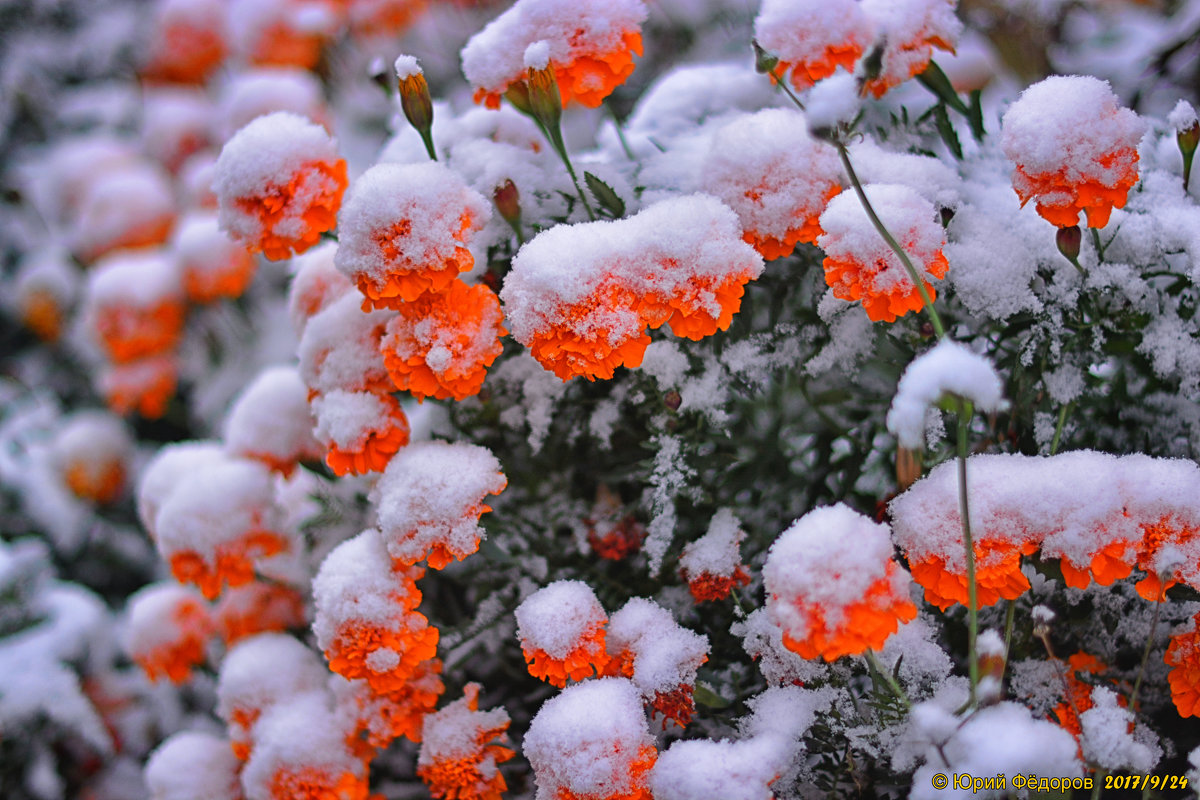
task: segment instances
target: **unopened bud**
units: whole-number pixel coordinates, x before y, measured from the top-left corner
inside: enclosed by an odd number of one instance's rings
[[[493,195],[494,204],[501,216],[510,226],[517,227],[520,223],[521,218],[520,197],[516,186],[511,179],[494,188]]]
[[[504,97],[519,111],[529,116],[533,116],[533,110],[528,86],[524,80],[518,80],[511,83],[505,92]]]
[[[562,101],[553,66],[548,65],[541,69],[529,68],[528,73],[529,102],[534,116],[549,130],[558,130],[562,112]]]
[[[779,58],[762,48],[756,40],[752,40],[752,44],[755,56],[755,68],[758,73],[763,74],[768,74],[774,76],[774,72],[779,62]]]
[[[1189,127],[1183,130],[1177,131],[1177,141],[1179,148],[1185,159],[1194,155],[1200,142],[1200,121],[1194,123]]]
[[[1080,251],[1082,237],[1081,228],[1077,225],[1072,227],[1059,228],[1056,234],[1056,244],[1060,252],[1069,260],[1073,263],[1077,262]]]
[[[402,110],[406,118],[422,137],[431,158],[436,160],[431,135],[433,116],[432,102],[428,86],[415,57],[401,55],[395,62],[396,73],[399,79],[399,89]]]
[[[677,411],[680,407],[682,403],[682,398],[679,392],[675,390],[670,390],[663,396],[664,404],[670,411]]]
[[[896,458],[896,473],[898,488],[901,493],[906,490],[920,478],[923,470],[922,458],[923,454],[921,450],[898,447]]]

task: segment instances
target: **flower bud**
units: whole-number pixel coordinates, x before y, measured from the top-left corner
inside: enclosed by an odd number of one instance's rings
[[[547,64],[543,69],[528,68],[529,101],[534,116],[549,130],[557,130],[561,119],[562,107],[561,97],[552,65]]]
[[[923,467],[921,450],[898,447],[896,458],[896,474],[899,492],[905,491],[921,477]]]
[[[403,55],[397,58],[395,65],[399,83],[399,88],[402,110],[407,120],[420,135],[431,158],[436,160],[431,133],[433,114],[432,102],[428,86],[423,74],[415,58]]]
[[[1060,252],[1069,260],[1073,263],[1077,262],[1080,251],[1082,236],[1081,230],[1078,225],[1060,228],[1056,232],[1056,244]]]
[[[515,228],[520,224],[521,217],[520,196],[516,186],[510,178],[502,184],[495,187],[493,194],[493,199],[495,206],[503,219],[511,226]]]
[[[755,68],[758,73],[774,75],[774,71],[779,62],[779,58],[763,49],[756,40],[752,40],[752,44],[755,56]]]
[[[1193,123],[1188,127],[1178,131],[1176,137],[1183,161],[1184,190],[1187,191],[1189,181],[1195,153],[1200,142],[1200,120]]]

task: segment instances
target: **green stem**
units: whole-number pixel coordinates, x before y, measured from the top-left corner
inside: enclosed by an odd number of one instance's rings
[[[431,134],[431,130],[427,129],[419,132],[425,147],[427,153],[432,161],[438,161],[434,147]]]
[[[795,94],[789,89],[784,79],[776,75],[773,68],[770,73],[770,77],[774,80],[777,86],[782,89],[785,93],[800,110],[804,111],[805,107]]]
[[[1138,675],[1131,693],[1129,703],[1129,708],[1133,713],[1137,713],[1137,699],[1144,677],[1147,664],[1152,647],[1162,605],[1166,600],[1160,593],[1160,598],[1156,601],[1150,629],[1144,650]]]
[[[637,160],[625,137],[622,125],[615,110],[606,98],[605,107],[612,118],[617,135],[623,151],[627,158],[631,161]]]
[[[967,412],[967,402],[959,397],[957,413],[958,421],[957,454],[959,503],[965,552],[968,589],[968,660],[970,682],[969,703],[975,707],[978,679],[977,647],[978,627],[978,604],[976,578],[976,568],[969,514],[967,474],[968,439],[970,418]]]
[[[896,681],[889,670],[880,662],[876,653],[872,649],[867,649],[864,654],[874,671],[879,674],[896,698],[902,702],[906,711],[911,711],[912,703],[903,689]]]
[[[1105,779],[1108,775],[1108,771],[1102,768],[1096,772],[1093,788],[1091,795],[1091,800],[1099,800],[1102,794],[1102,791]]]
[[[1016,601],[1012,600],[1007,600],[1004,640],[1004,652],[1005,666],[1007,667],[1009,653],[1011,648],[1011,643],[1015,620]]]
[[[1050,455],[1054,455],[1057,451],[1065,424],[1067,418],[1073,405],[1073,401],[1062,405],[1050,449]]]
[[[1093,242],[1093,244],[1097,252],[1097,257],[1099,262],[1103,263],[1105,249],[1102,245],[1099,234],[1098,229],[1094,228],[1089,228]],[[1082,268],[1079,269],[1082,273]]]
[[[835,144],[852,185],[869,219],[885,241],[902,262],[911,280],[916,287],[936,333],[939,339],[945,337],[946,331],[939,314],[933,304],[933,300],[918,272],[907,254],[879,218],[869,201],[849,158],[848,151],[844,144],[838,140]]]
[[[590,220],[595,221],[596,217],[579,182],[565,146],[560,128],[547,129],[548,138],[563,162]]]

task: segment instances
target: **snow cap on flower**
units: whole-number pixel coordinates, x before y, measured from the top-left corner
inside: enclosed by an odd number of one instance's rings
[[[452,280],[442,291],[426,293],[411,303],[399,303],[397,315],[390,321],[380,346],[390,376],[398,389],[412,393],[419,400],[429,397],[461,400],[479,393],[486,375],[486,370],[503,351],[501,337],[506,334],[499,301],[492,289],[480,284],[469,286],[458,280]]]
[[[212,734],[198,731],[181,731],[168,737],[150,754],[144,769],[144,777],[150,800],[241,800],[242,794],[238,772],[239,764],[231,752],[228,742]]]
[[[531,674],[561,688],[567,680],[578,681],[591,676],[593,671],[602,675],[609,659],[605,647],[605,627],[607,616],[592,590],[586,583],[576,580],[560,580],[543,587],[526,598],[515,610],[518,637]]]
[[[163,243],[167,238],[175,217],[175,201],[168,178],[157,164],[147,161],[134,161],[98,171],[90,165],[91,175],[78,198],[78,209],[72,221],[70,236],[73,251],[86,263],[118,250],[150,247]]]
[[[750,737],[736,741],[699,739],[675,742],[659,756],[650,777],[650,784],[655,800],[709,800],[714,797],[723,800],[773,800],[774,795],[769,785],[787,768],[787,759],[780,757],[788,753],[779,737]]]
[[[326,556],[313,582],[315,613],[313,628],[319,646],[325,653],[332,670],[349,679],[365,679],[377,693],[400,690],[421,663],[435,656],[438,634],[425,617],[414,610],[421,598],[414,581],[423,573],[419,570],[393,571],[391,560],[376,530],[367,529],[355,537],[342,543]]]
[[[533,769],[537,787],[536,800],[552,800],[567,797],[577,800],[651,800],[648,777],[657,755],[642,707],[639,693],[631,682],[620,678],[605,678],[572,686],[544,703],[532,721],[523,743],[523,750]]]
[[[862,0],[861,7],[874,24],[879,41],[883,44],[882,64],[878,75],[867,75],[864,90],[869,91],[877,98],[896,86],[924,71],[931,60],[934,48],[952,52],[963,27],[955,12],[958,0]]]
[[[648,14],[643,0],[583,0],[569,4],[548,0],[519,0],[515,4],[472,37],[461,52],[464,76],[476,88],[475,99],[497,109],[501,95],[513,84],[525,78],[527,70],[525,55],[531,44],[545,42],[547,60],[553,66],[564,106],[573,100],[593,109],[634,71],[633,55],[642,55],[640,26]]]
[[[229,0],[229,22],[235,52],[241,60],[257,65],[285,66],[312,70],[320,60],[322,44],[336,29],[336,20],[333,7],[318,0]]]
[[[791,69],[791,83],[798,90],[802,90],[831,75],[840,67],[851,73],[857,60],[872,42],[875,27],[858,0],[764,0],[754,23],[754,36],[759,45],[780,60],[773,73],[781,78]]]
[[[153,11],[152,31],[141,73],[146,80],[190,84],[203,84],[208,77],[223,61],[228,50],[228,33],[224,0],[156,0]]]
[[[417,763],[417,774],[428,786],[433,797],[443,800],[499,800],[508,786],[497,765],[514,756],[513,751],[505,746],[510,717],[502,707],[482,712],[478,710],[479,683],[469,683],[464,687],[462,698],[425,717],[421,734],[421,747]]]
[[[49,342],[57,341],[67,325],[71,306],[79,292],[81,281],[79,272],[66,252],[56,247],[32,250],[24,255],[18,263],[16,277],[11,289],[16,312],[22,322],[43,340]]]
[[[118,418],[106,412],[94,410],[75,412],[65,419],[61,428],[57,431],[51,446],[51,456],[65,484],[77,497],[101,504],[111,503],[119,498],[125,485],[126,470],[132,453],[133,441],[124,423]]]
[[[763,572],[768,611],[784,630],[784,644],[807,659],[822,657],[828,662],[844,655],[858,655],[868,649],[879,649],[900,625],[916,617],[916,608],[908,597],[909,576],[893,562],[891,537],[887,526],[874,522],[842,504],[815,509],[794,522],[772,545]]]
[[[852,301],[860,300],[871,320],[893,322],[897,317],[923,308],[922,300],[904,265],[874,227],[853,190],[845,190],[831,201],[818,221],[824,233],[816,241],[825,252],[824,268],[827,282],[836,298]],[[889,184],[873,184],[865,187],[865,192],[878,216],[910,258],[932,299],[937,295],[928,280],[944,278],[949,265],[942,251],[946,238],[933,205],[908,186]]]
[[[912,450],[924,449],[927,412],[945,394],[953,394],[972,402],[980,412],[991,413],[999,411],[1004,405],[1002,383],[991,362],[963,345],[944,338],[933,348],[919,356],[910,363],[901,378],[887,418],[887,427],[898,439],[900,446]]]
[[[387,324],[396,313],[389,310],[379,310],[363,313],[361,309],[363,298],[356,290],[350,289],[310,318],[305,326],[298,348],[300,376],[313,394],[319,394],[337,390],[387,393],[395,389],[388,374],[379,345]]]
[[[710,647],[707,637],[680,626],[668,610],[648,599],[633,598],[610,618],[605,646],[612,659],[607,672],[630,678],[652,709],[663,716],[663,727],[671,720],[681,727],[686,726],[694,713],[693,693],[698,669],[707,659]]]
[[[317,421],[314,433],[327,450],[325,461],[337,475],[383,472],[392,457],[408,443],[410,434],[409,422],[399,403],[392,395],[363,391],[345,391],[336,388],[313,399],[312,409]]]
[[[209,609],[203,597],[193,589],[169,582],[147,585],[131,595],[128,601],[128,627],[126,633],[126,648],[131,658],[143,668],[152,682],[164,677],[177,684],[189,680],[193,666],[204,662],[207,642],[213,632]]]
[[[379,529],[392,559],[400,566],[410,566],[426,558],[430,567],[440,569],[455,559],[461,560],[477,550],[483,531],[478,518],[490,508],[483,503],[487,495],[500,493],[508,483],[496,458],[486,447],[461,442],[428,441],[411,444],[394,456],[370,495],[375,505]]]
[[[278,583],[263,581],[256,581],[224,591],[214,608],[213,615],[218,633],[229,647],[247,637],[262,633],[282,631],[303,626],[305,622],[304,597],[294,588]]]
[[[171,173],[175,173],[191,155],[212,145],[212,104],[206,92],[196,88],[147,86],[143,88],[142,97],[143,102],[141,136],[143,149]]]
[[[252,730],[263,712],[300,694],[323,690],[329,675],[318,655],[290,635],[276,633],[264,633],[241,641],[229,650],[221,665],[218,679],[216,712],[229,728],[233,753],[243,761],[249,757],[252,747]]]
[[[83,313],[87,326],[108,358],[117,363],[126,363],[172,350],[183,334],[185,308],[178,262],[165,252],[132,251],[113,254],[97,264],[89,274]]]
[[[348,748],[346,724],[330,707],[330,699],[326,692],[311,692],[295,696],[288,701],[271,706],[262,716],[253,731],[254,748],[242,774],[242,781],[247,800],[291,800],[295,798],[335,798],[339,800],[365,800],[368,796],[368,779],[364,762]]]
[[[174,576],[183,583],[195,583],[210,600],[218,595],[223,585],[236,586],[251,582],[254,576],[254,565],[257,560],[291,549],[289,538],[282,533],[271,472],[259,462],[227,457],[224,461],[207,462],[187,476],[168,496],[159,511],[155,523],[158,551],[170,565]]]
[[[180,218],[173,235],[171,248],[179,262],[184,287],[190,300],[197,303],[209,303],[222,298],[238,298],[245,292],[256,272],[256,262],[244,246],[232,240],[219,228],[216,215],[209,212],[195,212]]]
[[[1085,212],[1088,226],[1100,229],[1107,224],[1112,208],[1124,208],[1129,189],[1138,181],[1138,146],[1146,125],[1135,112],[1122,107],[1106,81],[1088,76],[1051,76],[1029,87],[1009,108],[1002,119],[1001,145],[1006,156],[1016,164],[1012,183],[1023,204],[1035,199],[1039,215],[1058,227],[1076,226],[1080,212]]]
[[[222,445],[215,441],[186,441],[166,445],[145,465],[139,478],[137,492],[137,511],[139,519],[146,531],[154,538],[158,511],[171,493],[205,463],[222,463],[226,457]]]
[[[278,112],[257,118],[236,133],[223,147],[215,168],[213,188],[218,197],[220,227],[254,252],[262,252],[270,260],[280,260],[305,251],[317,243],[322,233],[336,227],[338,211],[347,182],[345,161],[338,157],[335,143],[321,126],[293,113]]]
[[[740,117],[717,130],[701,167],[700,188],[721,200],[737,214],[746,239],[767,259],[789,255],[798,242],[814,243],[821,232],[818,220],[828,201],[840,191],[841,165],[833,148],[812,138],[807,131],[804,115],[788,109],[768,109]]]
[[[104,396],[106,403],[114,413],[127,416],[135,412],[146,419],[159,419],[164,415],[176,388],[178,368],[178,359],[173,353],[167,353],[147,357],[124,363],[109,365],[101,369],[96,379],[97,390]]]
[[[330,129],[321,81],[310,70],[282,67],[264,67],[245,70],[231,76],[219,86],[218,105],[218,125],[222,140],[227,139],[256,118],[277,112],[289,112],[308,119]]]
[[[227,450],[233,455],[259,461],[276,471],[288,476],[299,461],[319,458],[323,451],[313,435],[313,421],[308,402],[308,391],[294,366],[277,366],[265,369],[236,397],[225,421],[225,441]]]
[[[750,578],[743,565],[739,547],[746,534],[741,528],[739,521],[730,509],[722,508],[712,517],[707,533],[686,545],[679,558],[680,571],[697,603],[725,599],[737,585],[746,585]]]
[[[745,284],[762,273],[762,259],[743,239],[737,216],[714,197],[699,194],[664,200],[627,219],[556,226],[539,234],[518,252],[501,294],[511,332],[541,363],[565,381],[576,375],[610,379],[616,366],[638,367],[650,340],[644,329],[670,323],[673,333],[695,340],[727,328],[739,308]]]
[[[303,335],[308,320],[341,297],[352,288],[352,283],[335,267],[334,258],[337,248],[337,243],[330,242],[319,245],[290,261],[291,277],[288,288],[288,311],[298,337]]]
[[[426,291],[442,292],[459,273],[470,270],[475,262],[466,245],[490,217],[490,205],[454,172],[439,163],[405,164],[383,163],[370,168],[356,180],[340,218],[339,246],[334,259],[338,268],[353,281],[375,307],[398,307],[401,301],[413,301]]]

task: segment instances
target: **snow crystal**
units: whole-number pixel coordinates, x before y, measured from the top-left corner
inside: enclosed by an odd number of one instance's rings
[[[543,70],[548,67],[550,59],[550,43],[545,40],[539,40],[528,45],[524,54],[524,66],[529,69],[538,70]]]
[[[928,617],[919,617],[900,626],[896,633],[888,638],[878,655],[882,663],[890,669],[894,669],[896,664],[900,665],[899,678],[911,696],[924,696],[951,674],[953,666],[949,655],[938,640],[939,630]]]
[[[606,622],[607,616],[591,588],[585,582],[574,580],[560,580],[543,587],[526,598],[515,610],[519,637],[525,650],[541,650],[553,659],[563,659],[578,646],[580,640]]]
[[[144,775],[151,800],[240,800],[242,795],[238,772],[240,765],[230,749],[229,742],[210,734],[196,731],[183,731],[170,736],[151,753],[146,763]]]
[[[744,650],[756,663],[767,683],[774,686],[810,682],[823,678],[829,670],[824,661],[804,659],[783,644],[783,631],[763,606],[751,612],[743,621],[735,621],[730,630],[734,635],[742,638]]]
[[[1200,120],[1194,107],[1186,100],[1180,99],[1168,116],[1166,121],[1168,126],[1179,132],[1183,132],[1196,125]]]
[[[991,413],[1001,410],[1003,404],[1002,383],[992,364],[984,357],[976,354],[963,345],[945,338],[933,348],[912,361],[901,377],[887,420],[888,430],[897,436],[900,446],[914,450],[923,449],[925,443],[926,413],[944,394],[953,394],[973,402],[980,411]]]
[[[651,574],[657,573],[674,536],[677,519],[675,504],[676,497],[684,492],[695,472],[687,463],[682,451],[682,439],[672,435],[655,436],[653,441],[656,446],[654,469],[650,477],[650,484],[646,489],[646,498],[652,514],[643,548],[648,558],[648,568]]]
[[[417,58],[406,54],[402,54],[395,59],[394,65],[394,69],[399,80],[403,81],[410,78],[423,74]]]

